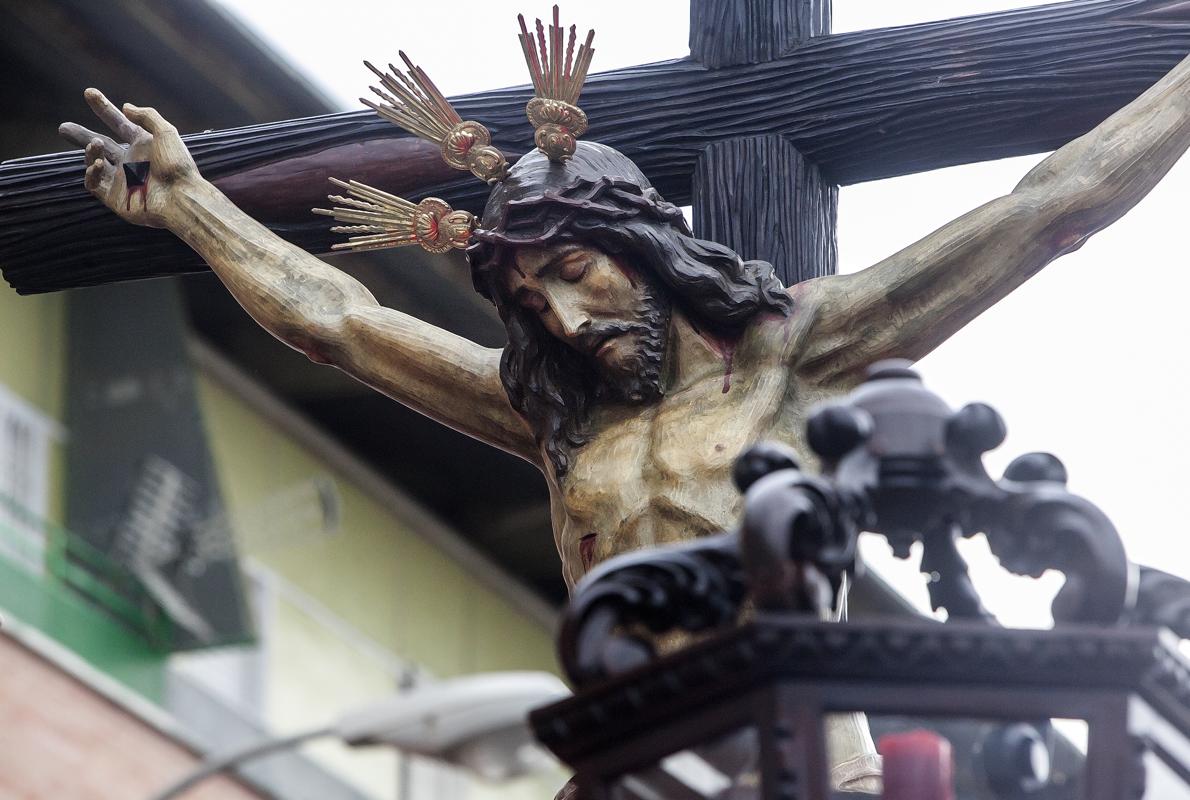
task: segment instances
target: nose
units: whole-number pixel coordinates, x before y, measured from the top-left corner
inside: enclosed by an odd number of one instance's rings
[[[554,302],[550,307],[563,331],[569,337],[575,337],[591,324],[591,317],[579,307],[563,302]]]

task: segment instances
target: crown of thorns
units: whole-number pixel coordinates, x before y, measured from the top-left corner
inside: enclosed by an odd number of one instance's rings
[[[409,132],[438,145],[445,163],[456,169],[468,171],[489,184],[499,183],[509,174],[506,157],[492,145],[490,131],[477,121],[463,120],[423,70],[402,52],[398,52],[406,69],[402,71],[390,63],[386,72],[365,61],[380,83],[369,88],[380,100],[361,98],[362,103]],[[588,120],[577,104],[593,55],[593,29],[576,49],[577,31],[573,24],[567,33],[560,24],[558,6],[553,7],[553,22],[547,26],[538,18],[534,33],[529,30],[522,14],[518,18],[520,29],[519,38],[536,94],[527,104],[526,113],[535,130],[535,145],[553,162],[561,163],[574,154],[578,138],[587,131]],[[347,241],[333,245],[333,249],[362,251],[417,244],[435,254],[465,248],[478,222],[470,212],[454,210],[439,198],[427,198],[416,204],[362,183],[330,179],[348,194],[328,196],[336,207],[312,211],[348,224],[334,227],[330,230],[351,235]]]

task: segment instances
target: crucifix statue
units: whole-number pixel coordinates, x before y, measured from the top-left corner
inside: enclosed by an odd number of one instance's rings
[[[154,110],[127,105],[121,111],[93,88],[85,98],[116,139],[67,122],[61,132],[87,151],[86,187],[119,216],[136,224],[169,229],[201,255],[251,315],[274,335],[319,362],[332,364],[416,410],[539,466],[551,488],[557,542],[568,584],[611,553],[721,531],[735,517],[737,499],[728,479],[731,462],[746,445],[763,437],[788,441],[803,450],[799,431],[811,405],[854,387],[868,364],[890,357],[919,359],[1054,258],[1075,248],[1138,202],[1190,144],[1190,65],[1185,60],[1156,85],[1090,132],[1061,148],[1025,176],[1012,193],[972,211],[913,245],[858,274],[818,278],[785,287],[768,262],[745,260],[728,247],[692,236],[679,209],[664,200],[633,162],[611,147],[576,140],[581,110],[540,87],[538,99],[564,109],[537,125],[539,147],[509,168],[481,125],[461,121],[419,69],[380,75],[385,99],[378,111],[458,152],[457,163],[494,184],[481,220],[427,200],[417,206],[354,182],[338,217],[363,224],[357,250],[419,242],[434,252],[466,247],[476,288],[497,306],[510,338],[503,351],[486,349],[378,304],[360,283],[267,231],[202,178],[176,130]],[[577,99],[583,72],[564,75],[569,100]],[[542,63],[557,55],[532,49],[533,33],[527,33],[527,52]],[[545,62],[537,81],[554,80]]]
[[[816,239],[806,231],[833,226],[835,191],[782,135],[724,137],[706,147],[692,171],[699,196],[695,234],[639,166],[617,149],[581,139],[589,122],[577,103],[592,50],[556,24],[521,33],[536,93],[528,108],[538,147],[510,164],[483,125],[462,119],[418,67],[377,71],[380,115],[435,143],[448,165],[474,173],[491,186],[480,217],[431,197],[415,205],[365,183],[348,182],[333,211],[357,250],[416,243],[436,252],[465,248],[476,289],[494,303],[508,331],[504,349],[487,349],[405,314],[379,306],[366,287],[255,221],[203,176],[178,132],[152,108],[114,105],[95,89],[86,90],[87,101],[113,137],[67,122],[61,133],[86,151],[86,187],[120,218],[137,225],[168,229],[198,253],[258,324],[315,361],[333,365],[411,408],[539,466],[549,486],[555,538],[567,583],[573,586],[595,563],[628,550],[715,533],[733,525],[740,507],[730,472],[735,456],[758,439],[784,440],[805,453],[801,432],[810,407],[854,388],[872,362],[889,358],[919,359],[1052,260],[1121,216],[1153,187],[1190,144],[1190,58],[1097,126],[1058,149],[1024,177],[1011,193],[965,214],[913,245],[854,275],[833,276],[833,233]],[[789,25],[745,24],[769,12],[741,0],[695,3],[692,44],[707,66],[726,69],[741,58],[755,68],[826,27],[826,6],[815,0],[784,0],[770,10]],[[870,777],[865,761],[838,783]],[[1177,2],[1148,4],[1186,16]]]

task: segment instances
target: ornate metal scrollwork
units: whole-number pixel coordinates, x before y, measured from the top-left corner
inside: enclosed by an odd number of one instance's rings
[[[1167,627],[1180,638],[1190,638],[1190,582],[1160,570],[1142,566],[1139,570],[1139,577],[1136,603],[1128,619],[1131,624]]]
[[[747,487],[740,537],[740,552],[752,602],[761,610],[794,610],[818,612],[835,606],[845,575],[855,571],[858,533],[855,511],[860,504],[848,502],[826,481],[786,466],[761,477]],[[773,451],[782,446],[766,443],[751,449],[745,457],[750,457],[760,448]]]
[[[898,555],[905,556],[915,540],[923,545],[922,570],[930,576],[930,598],[935,608],[945,607],[951,618],[987,618],[954,540],[983,532],[1002,567],[1016,574],[1038,576],[1048,569],[1062,570],[1068,580],[1051,607],[1056,622],[1117,622],[1131,602],[1134,575],[1115,527],[1097,507],[1065,490],[1065,469],[1053,455],[1034,453],[1016,459],[999,482],[991,479],[982,465],[982,454],[1002,443],[1007,430],[997,411],[983,404],[970,404],[955,412],[925,387],[906,362],[884,362],[873,367],[867,380],[843,403],[819,411],[809,420],[809,443],[824,460],[824,475],[844,500],[861,497],[866,507],[853,511],[862,528],[886,536]]]
[[[1114,526],[1095,505],[1065,490],[1066,470],[1052,454],[1032,453],[1014,460],[1000,481],[992,480],[982,464],[982,454],[1003,442],[1007,430],[999,414],[988,405],[970,404],[955,412],[925,387],[907,362],[884,362],[873,367],[866,381],[842,402],[819,408],[807,422],[807,442],[823,462],[820,476],[801,472],[796,455],[784,445],[762,442],[739,457],[733,477],[746,496],[739,530],[679,545],[627,554],[603,563],[581,582],[565,616],[560,645],[564,669],[578,685],[646,663],[656,655],[653,638],[674,630],[697,632],[734,622],[746,597],[759,610],[798,610],[821,613],[836,603],[844,576],[857,570],[856,545],[861,530],[884,535],[901,558],[919,541],[932,604],[948,611],[949,619],[991,619],[973,586],[955,541],[984,532],[995,557],[1010,572],[1037,577],[1050,568],[1064,572],[1067,581],[1052,605],[1055,621],[1112,624],[1126,616],[1134,602],[1135,575]],[[1190,591],[1149,574],[1150,593],[1178,599],[1163,616],[1150,609],[1145,618],[1190,630]]]
[[[572,682],[580,686],[652,661],[657,647],[643,635],[658,636],[674,630],[696,633],[735,622],[745,593],[745,583],[739,566],[737,535],[728,533],[671,546],[626,554],[599,565],[579,584],[564,617],[559,638],[561,665]]]

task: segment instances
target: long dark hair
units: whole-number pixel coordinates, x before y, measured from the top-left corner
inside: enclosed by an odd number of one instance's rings
[[[581,141],[575,154],[563,164],[553,164],[538,150],[521,158],[489,198],[481,226],[468,253],[476,289],[494,302],[509,332],[501,363],[501,379],[512,406],[528,420],[560,478],[569,470],[571,452],[589,441],[588,423],[596,401],[608,393],[592,362],[548,333],[534,312],[520,307],[506,296],[502,272],[516,247],[552,245],[572,240],[599,248],[641,273],[662,299],[681,309],[696,325],[725,336],[737,335],[758,312],[788,314],[793,302],[767,261],[744,261],[727,247],[693,237],[679,208],[665,201],[630,160],[610,147]]]

